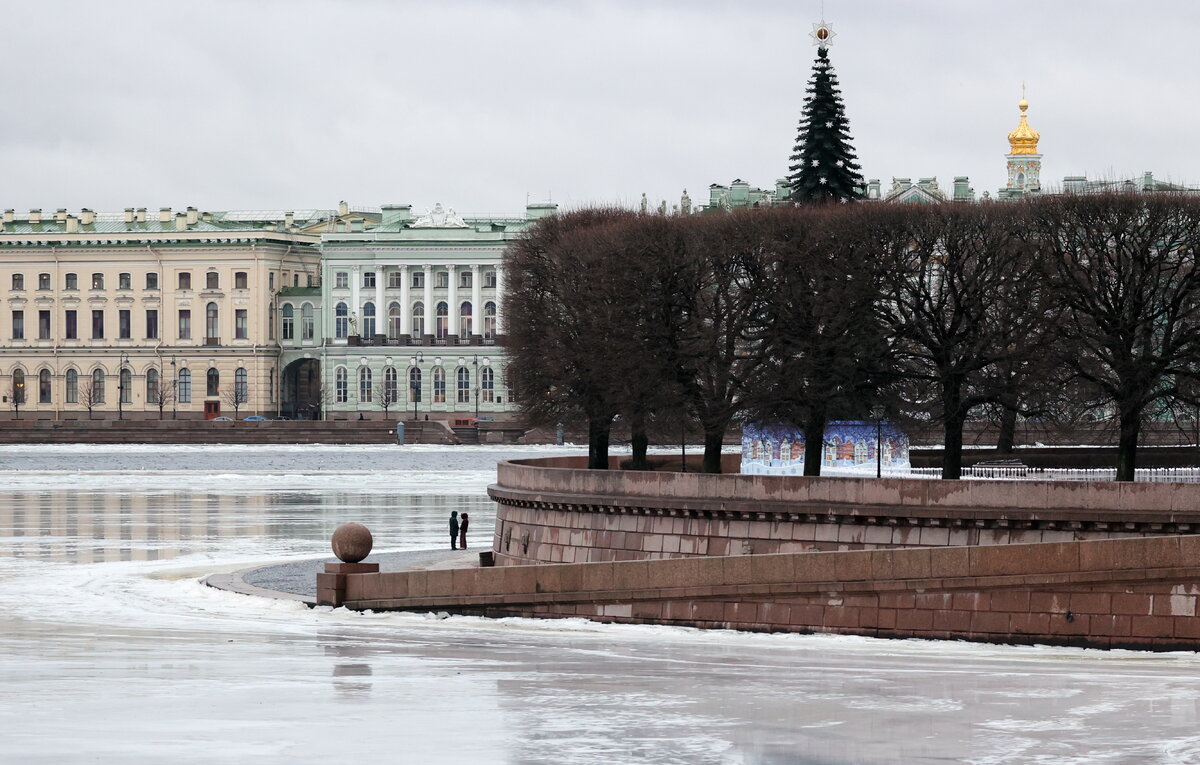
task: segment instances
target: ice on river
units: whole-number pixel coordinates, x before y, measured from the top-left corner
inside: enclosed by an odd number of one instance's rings
[[[208,573],[327,553],[329,533],[343,520],[361,520],[373,529],[378,550],[440,546],[449,509],[470,511],[483,546],[494,514],[484,493],[497,458],[562,452],[550,449],[394,447],[28,447],[0,449],[0,762],[209,763],[213,762],[612,763],[1192,763],[1200,761],[1200,657],[821,636],[757,635],[657,627],[608,626],[579,621],[499,620],[431,615],[354,613],[241,596],[205,588],[198,580]]]

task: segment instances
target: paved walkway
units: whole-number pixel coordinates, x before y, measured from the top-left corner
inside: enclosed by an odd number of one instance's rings
[[[323,570],[324,564],[338,562],[335,557],[293,561],[248,569],[226,574],[212,574],[203,581],[210,586],[243,594],[300,601],[311,605],[315,604],[316,588],[316,574]],[[446,549],[374,553],[364,562],[379,563],[381,572],[472,567],[478,565],[478,554],[489,548],[479,547],[463,551]]]

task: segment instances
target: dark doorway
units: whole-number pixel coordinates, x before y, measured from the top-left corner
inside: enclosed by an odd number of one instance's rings
[[[283,415],[292,419],[319,420],[322,416],[322,389],[319,362],[315,359],[301,359],[288,364],[282,372],[281,411]]]

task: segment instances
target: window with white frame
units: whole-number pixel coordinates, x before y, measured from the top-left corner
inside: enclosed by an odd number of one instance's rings
[[[344,339],[348,337],[349,329],[349,312],[348,305],[344,302],[339,302],[335,307],[335,338],[340,339]]]
[[[288,341],[294,339],[294,307],[290,304],[285,304],[282,308],[281,329],[282,327],[282,340]]]
[[[315,332],[314,313],[313,305],[306,303],[301,306],[301,338],[306,341],[314,339]]]
[[[348,272],[340,271],[335,273],[335,282],[334,284],[335,288],[348,288],[349,275]]]
[[[433,368],[433,403],[445,403],[446,399],[446,373],[443,367],[438,366]]]
[[[359,370],[359,401],[363,403],[369,403],[373,401],[373,391],[372,372],[370,368],[366,366],[362,366]]]
[[[470,371],[467,367],[463,366],[457,370],[457,403],[470,403]]]
[[[338,367],[335,371],[335,403],[346,403],[348,400],[348,375],[345,367]]]
[[[480,396],[483,403],[494,403],[494,373],[490,366],[485,366],[480,371],[481,391]]]

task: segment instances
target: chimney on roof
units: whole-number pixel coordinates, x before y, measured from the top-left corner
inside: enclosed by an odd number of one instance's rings
[[[344,201],[340,201],[338,207],[338,215],[343,216],[347,215],[349,211],[349,205]]]
[[[187,215],[183,212],[175,214],[175,231],[183,231],[187,229]]]
[[[134,208],[130,207],[124,208],[124,222],[127,224],[134,222]]]
[[[291,229],[294,225],[294,211],[286,211],[285,214],[284,223],[286,228]]]
[[[91,225],[95,223],[95,213],[91,210],[87,208],[82,208],[80,216],[80,222],[84,225]]]
[[[32,208],[29,212],[29,222],[32,224],[41,224],[41,208]]]
[[[201,215],[201,219],[205,222],[210,222],[214,219],[212,213],[208,212],[203,212]]]
[[[79,219],[72,215],[64,215],[63,221],[65,224],[65,229],[67,233],[78,233]]]
[[[8,223],[13,223],[15,219],[15,210],[12,208],[6,208],[3,213],[3,222],[7,224]]]
[[[58,208],[56,212],[56,222],[60,224],[64,223],[67,216],[67,212],[66,208]]]
[[[172,216],[172,211],[170,207],[162,207],[159,211],[159,222],[165,223],[170,221]]]
[[[197,208],[189,206],[186,212],[187,223],[189,226],[197,224],[198,219],[198,213]]]
[[[135,221],[142,223],[146,222],[147,218],[147,212],[146,208],[137,208],[135,214]]]

